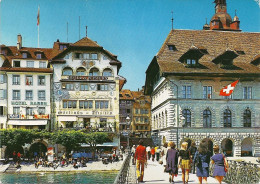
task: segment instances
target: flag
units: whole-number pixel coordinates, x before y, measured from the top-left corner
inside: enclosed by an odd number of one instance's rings
[[[40,22],[40,7],[38,5],[38,9],[37,20],[37,26],[39,26]]]
[[[220,94],[218,95],[223,96],[230,96],[232,93],[235,87],[239,80],[236,81],[228,85],[220,90]]]

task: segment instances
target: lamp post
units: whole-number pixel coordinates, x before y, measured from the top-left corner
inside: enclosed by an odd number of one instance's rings
[[[130,132],[131,121],[129,116],[126,117],[127,125],[127,145],[128,153],[130,153],[130,150],[129,139],[131,131]]]
[[[172,84],[175,85],[177,89],[176,97],[177,111],[177,149],[179,146],[178,147],[179,144],[179,105],[178,90],[178,85],[171,81],[171,80],[167,80]]]

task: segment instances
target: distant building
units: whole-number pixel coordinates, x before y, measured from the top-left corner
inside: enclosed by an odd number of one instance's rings
[[[147,69],[146,73],[145,94],[151,95],[152,101],[151,114],[152,112],[152,138],[160,144],[167,141],[175,141],[180,148],[181,141],[195,141],[197,145],[203,140],[209,142],[209,149],[212,150],[213,144],[218,144],[223,152],[230,156],[260,156],[260,77],[260,33],[239,32],[239,20],[237,16],[234,17],[233,21],[226,11],[226,0],[216,0],[216,13],[211,20],[210,25],[204,25],[204,30],[171,30],[158,53],[153,59]],[[219,96],[220,89],[237,80],[239,81],[232,95],[228,97]]]

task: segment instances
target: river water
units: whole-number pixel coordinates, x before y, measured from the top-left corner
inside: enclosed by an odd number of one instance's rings
[[[33,184],[38,183],[42,183],[46,184],[50,183],[65,184],[69,183],[84,184],[97,184],[101,183],[108,184],[113,183],[118,173],[119,172],[104,171],[92,172],[94,171],[89,171],[87,172],[72,172],[74,173],[69,172],[43,173],[45,172],[39,173],[28,174],[26,173],[8,174],[4,173],[0,174],[0,183],[3,184],[26,184],[31,183]]]

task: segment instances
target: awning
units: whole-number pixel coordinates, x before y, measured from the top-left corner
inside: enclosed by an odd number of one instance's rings
[[[118,147],[118,144],[120,143],[114,142],[107,142],[102,144],[98,144],[95,146],[99,147],[103,147],[101,146],[108,147]],[[90,147],[90,145],[88,144],[84,144],[86,143],[82,144],[81,143],[81,147]]]
[[[58,116],[58,121],[77,121],[77,117],[75,116]]]
[[[8,123],[8,125],[22,125],[20,126],[25,125],[47,125],[47,120],[9,120]]]

